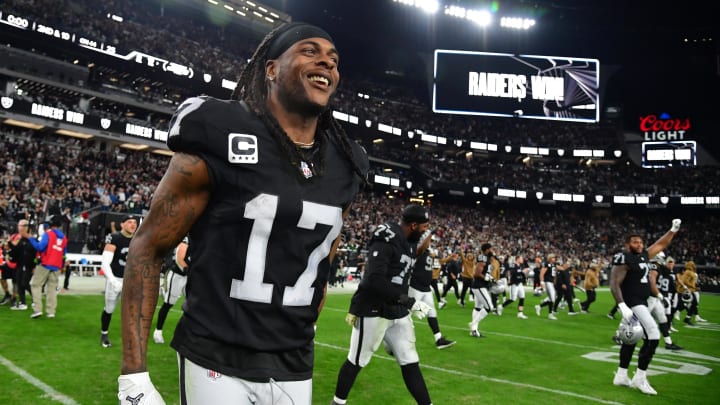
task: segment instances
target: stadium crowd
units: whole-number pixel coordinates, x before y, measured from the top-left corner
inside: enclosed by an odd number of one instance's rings
[[[37,133],[29,130],[20,131],[4,125],[1,129],[0,158],[4,162],[0,176],[0,216],[3,222],[14,222],[21,218],[38,219],[48,214],[59,213],[67,206],[75,216],[90,210],[107,210],[143,214],[148,209],[153,190],[164,172],[169,158],[160,155],[105,147],[105,143]],[[621,248],[621,240],[629,224],[648,240],[661,231],[668,218],[664,215],[645,215],[641,217],[625,214],[598,217],[581,212],[566,212],[562,209],[544,210],[525,210],[479,206],[470,208],[437,203],[432,205],[431,211],[445,250],[455,251],[489,241],[502,253],[529,257],[554,253],[563,257],[589,261],[593,259],[608,260],[610,255]],[[720,264],[720,245],[717,233],[718,217],[708,216],[695,219],[687,218],[686,236],[675,241],[672,254],[680,261],[692,259],[702,266]],[[404,200],[366,191],[357,201],[346,224],[346,233],[363,247],[368,242],[371,226],[392,219]]]

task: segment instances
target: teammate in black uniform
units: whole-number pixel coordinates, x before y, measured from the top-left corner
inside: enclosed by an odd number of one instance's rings
[[[526,272],[529,270],[522,256],[509,256],[507,264],[507,270],[509,279],[510,291],[509,297],[501,305],[505,307],[511,304],[516,300],[518,300],[518,312],[517,317],[521,319],[527,319],[527,316],[523,313],[525,296],[525,290],[524,288],[527,278]]]
[[[556,265],[556,272],[555,285],[557,293],[557,296],[554,303],[555,312],[557,312],[558,306],[564,298],[568,306],[568,315],[574,316],[578,314],[574,311],[573,300],[573,286],[571,282],[571,274],[568,263],[561,265]]]
[[[667,270],[665,263],[665,254],[662,251],[651,260],[651,270],[650,277],[651,285],[654,284],[661,295],[657,297],[652,296],[648,297],[648,307],[650,312],[657,322],[665,344],[665,349],[670,350],[682,350],[682,348],[674,343],[669,331],[669,315],[670,304],[669,300],[665,295],[660,283],[660,275]]]
[[[123,279],[130,242],[137,228],[138,224],[137,218],[133,216],[126,216],[121,223],[121,227],[120,231],[106,235],[105,244],[102,256],[102,269],[106,278],[105,293],[105,303],[103,311],[101,315],[101,345],[106,348],[112,347],[108,335],[112,315],[122,292],[123,284]]]
[[[541,316],[542,307],[547,306],[549,307],[549,313],[548,318],[552,320],[557,320],[555,314],[557,310],[555,306],[556,293],[555,286],[555,281],[557,274],[557,266],[555,254],[549,254],[548,257],[547,264],[541,265],[540,278],[542,289],[546,291],[547,296],[541,303],[540,305],[535,305],[536,315]]]
[[[330,258],[337,246],[344,216],[365,178],[368,168],[367,156],[360,146],[350,140],[327,106],[339,83],[339,55],[328,33],[317,27],[299,22],[279,26],[266,36],[242,72],[230,102],[205,97],[191,98],[182,103],[170,123],[168,145],[175,153],[163,178],[154,193],[151,209],[130,246],[123,301],[123,357],[118,395],[123,405],[133,403],[141,395],[152,403],[163,403],[147,372],[146,356],[148,338],[158,295],[160,266],[166,254],[189,234],[192,269],[189,273],[183,310],[171,344],[179,353],[181,403],[186,404],[220,404],[251,400],[260,403],[311,404],[315,325],[325,296]]]
[[[153,339],[156,344],[164,344],[165,342],[162,330],[169,311],[173,307],[180,297],[185,295],[185,289],[187,281],[187,274],[191,257],[187,253],[190,239],[186,237],[166,258],[163,264],[162,272],[166,274],[164,288],[161,288],[161,295],[163,298],[163,304],[159,310],[155,330],[153,333]]]
[[[490,259],[493,253],[491,243],[484,243],[481,247],[481,253],[477,257],[477,262],[472,287],[475,304],[471,316],[471,321],[469,324],[470,332],[470,336],[481,338],[485,336],[477,329],[479,324],[487,315],[495,310],[494,305],[489,290],[491,283],[495,281],[492,277],[489,267]]]
[[[652,294],[662,300],[661,295],[654,284],[650,282],[650,260],[667,247],[680,227],[681,219],[674,219],[670,230],[648,248],[644,249],[642,237],[634,234],[628,236],[625,241],[626,250],[615,255],[610,280],[611,291],[625,322],[630,322],[633,317],[637,317],[645,332],[645,337],[643,345],[639,352],[638,361],[638,368],[632,380],[628,376],[628,369],[636,344],[622,344],[620,350],[620,364],[613,381],[614,385],[628,386],[636,388],[649,395],[658,394],[649,383],[646,376],[646,371],[658,345],[660,334],[657,324],[650,313],[647,304],[647,298]]]
[[[380,225],[374,233],[370,243],[365,275],[352,298],[347,320],[352,326],[350,348],[347,358],[339,372],[333,404],[345,404],[358,373],[369,363],[373,354],[383,342],[396,359],[401,368],[405,384],[417,403],[422,405],[431,404],[430,397],[419,366],[419,359],[415,346],[414,326],[410,317],[410,310],[421,318],[430,310],[428,306],[408,296],[408,284],[412,270],[413,258],[416,252],[415,244],[428,228],[428,214],[420,205],[409,205],[404,209],[401,224],[391,223]]]
[[[421,239],[421,243],[418,249],[418,255],[413,268],[408,295],[418,301],[423,302],[431,308],[426,318],[433,333],[437,349],[443,349],[452,346],[455,342],[445,338],[440,331],[433,295],[431,290],[432,274],[434,258],[430,251],[429,247],[432,237],[431,232],[426,232]]]

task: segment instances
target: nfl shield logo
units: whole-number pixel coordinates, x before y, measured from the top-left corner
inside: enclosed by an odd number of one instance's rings
[[[303,174],[306,179],[312,177],[313,175],[312,171],[306,162],[302,161],[301,162],[300,167],[301,165],[301,170]]]
[[[219,373],[219,372],[207,369],[207,375],[210,380],[215,381],[221,377],[223,375]]]

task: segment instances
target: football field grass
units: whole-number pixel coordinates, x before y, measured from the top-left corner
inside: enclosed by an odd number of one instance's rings
[[[460,308],[452,298],[445,309],[439,311],[439,321],[443,335],[458,342],[454,347],[436,350],[427,321],[415,321],[420,364],[434,404],[674,404],[720,404],[720,347],[720,296],[702,294],[700,314],[711,322],[690,327],[676,321],[678,332],[671,335],[677,344],[687,349],[679,352],[666,351],[662,341],[649,369],[649,380],[658,393],[656,397],[647,396],[634,389],[612,386],[613,374],[617,366],[618,348],[610,341],[618,323],[605,317],[613,302],[608,291],[603,289],[588,313],[571,317],[562,309],[556,321],[536,316],[533,307],[540,299],[530,295],[526,300],[526,320],[516,318],[516,305],[508,306],[502,316],[489,315],[479,326],[486,338],[470,338],[467,327],[472,308]],[[116,379],[119,372],[121,347],[118,309],[113,319],[110,332],[113,348],[102,348],[99,343],[100,316],[103,306],[103,295],[60,295],[57,318],[30,320],[30,311],[10,311],[6,305],[0,310],[0,405],[64,404],[116,404]],[[313,394],[314,404],[329,404],[333,396],[337,373],[347,354],[351,329],[344,322],[351,294],[329,294],[318,324]],[[371,362],[360,374],[350,394],[348,404],[414,404],[403,383],[399,366],[381,347]],[[147,357],[151,377],[168,404],[178,404],[176,353],[168,346],[151,343]],[[177,304],[169,314],[164,337],[168,342],[181,311]],[[631,376],[637,366],[635,358],[630,368]],[[578,298],[584,299],[584,294],[578,291]]]

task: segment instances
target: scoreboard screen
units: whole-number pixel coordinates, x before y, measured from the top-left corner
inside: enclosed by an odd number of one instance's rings
[[[599,61],[595,59],[550,56],[522,55],[446,50],[435,50],[433,93],[433,112],[440,113],[478,115],[584,122],[599,122]]]
[[[645,168],[660,168],[672,166],[696,166],[696,141],[674,141],[670,142],[642,142],[642,166]]]

